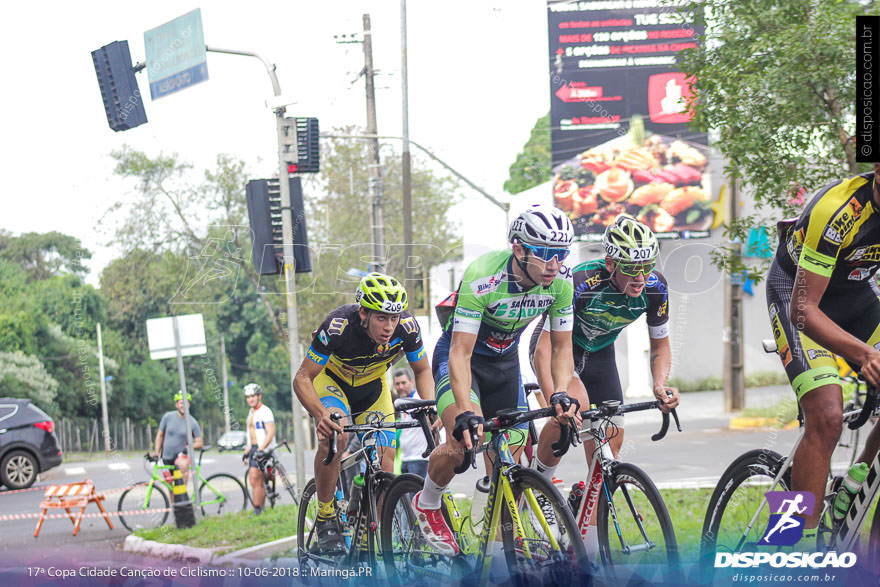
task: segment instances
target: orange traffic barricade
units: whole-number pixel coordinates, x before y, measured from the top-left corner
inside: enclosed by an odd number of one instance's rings
[[[82,518],[88,503],[95,503],[102,513],[108,527],[112,530],[113,526],[109,516],[103,506],[102,502],[106,496],[96,493],[94,484],[91,480],[87,479],[82,482],[59,485],[51,485],[45,489],[44,499],[40,505],[42,509],[33,537],[38,537],[48,509],[64,509],[74,526],[73,535],[76,536],[80,530]],[[70,509],[80,508],[78,512],[74,513]]]

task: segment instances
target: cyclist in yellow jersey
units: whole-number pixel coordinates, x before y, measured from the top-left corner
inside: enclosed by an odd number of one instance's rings
[[[767,303],[779,355],[805,416],[805,435],[794,456],[792,471],[792,490],[812,491],[818,504],[822,502],[832,454],[842,429],[842,394],[835,354],[860,367],[861,374],[872,386],[880,383],[880,301],[873,276],[880,265],[880,163],[875,163],[874,171],[833,183],[817,190],[798,219],[779,223],[779,245],[767,279]],[[871,463],[880,443],[880,436],[875,426],[858,461]],[[804,539],[814,545],[820,507],[806,517]]]
[[[390,422],[395,418],[390,388],[384,376],[390,365],[404,353],[413,370],[420,395],[425,399],[433,399],[434,383],[417,320],[407,312],[407,295],[403,286],[395,278],[379,273],[370,273],[360,281],[356,295],[357,304],[344,305],[332,311],[314,333],[312,343],[293,381],[294,390],[300,402],[315,420],[319,444],[314,463],[319,511],[316,527],[319,548],[324,552],[343,550],[343,544],[333,503],[334,490],[339,474],[339,460],[347,442],[347,435],[342,433],[342,425],[330,417],[334,413],[344,416],[354,414],[354,423],[361,424],[366,422],[366,412],[381,412]],[[384,431],[377,436],[377,446],[393,449],[381,451],[383,471],[393,472],[395,436],[392,431]],[[334,429],[338,434],[337,453],[329,465],[323,465]]]

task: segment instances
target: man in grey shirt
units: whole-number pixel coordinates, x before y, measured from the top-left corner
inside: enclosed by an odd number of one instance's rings
[[[186,457],[187,450],[186,441],[186,423],[184,419],[184,404],[182,394],[179,390],[174,397],[177,411],[171,411],[164,414],[160,422],[155,441],[155,456],[162,458],[164,465],[177,465],[186,481],[188,474],[189,463]],[[200,427],[195,418],[190,414],[190,426],[194,440],[193,445],[194,450],[202,448],[203,444]],[[175,463],[180,456],[184,457],[180,463]],[[191,400],[191,395],[187,393],[187,400]]]

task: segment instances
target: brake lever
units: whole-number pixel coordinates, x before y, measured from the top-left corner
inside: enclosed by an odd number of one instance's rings
[[[462,463],[454,468],[455,474],[460,474],[464,472],[473,465],[476,469],[476,460],[474,457],[476,448],[479,438],[475,431],[471,431],[471,449],[465,449],[464,456]]]
[[[335,456],[336,450],[336,446],[338,437],[338,433],[335,429],[332,431],[332,435],[328,449],[328,454],[323,460],[323,465],[329,465],[333,460]],[[342,418],[335,412],[331,414],[331,419],[337,421]]]

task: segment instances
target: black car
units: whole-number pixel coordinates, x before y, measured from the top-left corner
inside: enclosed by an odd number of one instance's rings
[[[9,489],[21,489],[29,487],[36,481],[38,474],[57,466],[62,462],[62,453],[54,432],[54,422],[46,413],[31,403],[30,399],[10,398],[0,398],[0,482]]]

